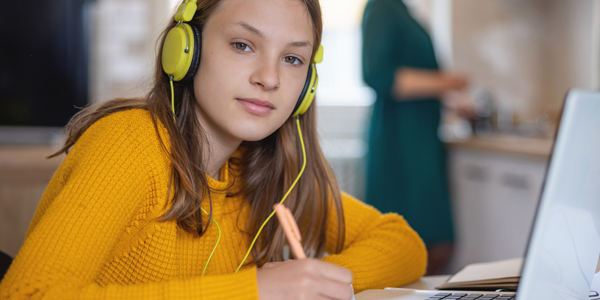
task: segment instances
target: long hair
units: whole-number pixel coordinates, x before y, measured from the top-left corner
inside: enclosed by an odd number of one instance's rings
[[[193,83],[174,83],[174,89],[177,121],[175,125],[170,105],[170,89],[169,80],[161,68],[162,46],[167,32],[177,25],[173,20],[165,29],[158,40],[160,47],[156,59],[153,86],[145,98],[123,99],[114,99],[98,105],[88,106],[75,115],[66,127],[67,137],[64,147],[50,157],[68,152],[87,128],[101,118],[120,111],[138,108],[147,109],[151,114],[156,133],[160,141],[159,123],[167,130],[170,145],[163,144],[164,151],[170,157],[171,165],[169,208],[161,217],[159,221],[175,221],[184,230],[202,236],[207,230],[202,224],[203,215],[200,209],[202,202],[209,200],[210,208],[207,225],[212,221],[212,204],[208,182],[204,151],[208,151],[206,136],[196,114],[196,103]],[[240,147],[240,157],[230,158],[229,165],[240,184],[239,188],[227,193],[243,197],[243,206],[249,205],[250,214],[245,228],[240,228],[250,240],[255,236],[263,222],[272,211],[273,204],[279,202],[298,174],[302,161],[302,153],[294,118],[289,118],[278,130],[262,140],[242,143]],[[319,258],[324,252],[328,217],[334,208],[338,219],[336,252],[340,252],[344,242],[345,229],[340,192],[334,175],[320,149],[316,127],[316,112],[314,103],[300,118],[302,132],[305,140],[307,159],[305,171],[294,189],[285,202],[300,223],[303,245],[309,254]],[[267,262],[283,260],[283,250],[286,239],[276,219],[266,224],[257,243],[253,249],[253,262],[260,266]],[[305,4],[311,18],[315,40],[313,51],[313,57],[321,42],[322,22],[319,0],[298,0]],[[198,12],[189,23],[194,24],[202,30],[211,14],[217,9],[221,0],[198,0]]]

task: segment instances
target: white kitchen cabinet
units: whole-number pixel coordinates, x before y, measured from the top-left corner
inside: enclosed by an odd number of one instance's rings
[[[548,159],[544,157],[528,157],[490,151],[450,147],[449,152],[449,178],[451,190],[456,238],[455,242],[455,254],[448,268],[447,272],[454,272],[470,263],[491,261],[524,256],[525,250],[542,186]]]

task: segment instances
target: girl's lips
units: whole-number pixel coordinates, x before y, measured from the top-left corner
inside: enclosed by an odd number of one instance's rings
[[[263,116],[267,115],[274,109],[274,105],[270,102],[257,99],[236,99],[244,108],[247,111],[253,114]]]

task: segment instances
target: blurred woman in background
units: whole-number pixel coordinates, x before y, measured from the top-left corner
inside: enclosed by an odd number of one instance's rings
[[[427,32],[410,14],[405,4],[400,0],[369,0],[366,6],[362,26],[363,41],[362,52],[363,74],[365,82],[375,90],[377,97],[373,111],[369,134],[369,152],[367,158],[367,202],[383,212],[397,212],[403,215],[423,239],[427,246],[429,256],[427,274],[439,274],[451,257],[454,236],[446,173],[446,152],[438,134],[442,103],[467,115],[471,109],[468,105],[452,103],[443,96],[449,92],[465,89],[468,79],[462,75],[446,73],[439,70],[431,40]]]

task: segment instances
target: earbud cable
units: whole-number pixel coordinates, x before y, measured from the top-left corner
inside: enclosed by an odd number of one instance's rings
[[[304,144],[301,131],[299,120],[299,116],[296,116],[296,122],[299,136],[302,150],[303,158],[303,164],[301,169],[298,175],[282,199],[279,203],[283,203],[294,187],[301,176],[305,169],[306,163],[306,153]],[[257,239],[263,228],[275,213],[274,209],[268,217],[263,223],[259,229],[250,246],[245,256],[239,265],[235,272],[236,274],[246,260]]]
[[[173,80],[174,76],[172,75],[170,75],[169,80],[170,80],[171,100],[171,106],[173,113],[173,118],[176,125],[176,116],[174,104],[174,95]]]
[[[221,235],[221,231],[220,227],[214,218],[212,218],[212,220],[215,224],[217,226],[218,232],[218,238],[216,243],[206,263],[205,264],[202,274],[203,277],[205,273],[208,265],[214,253],[215,252],[220,241]],[[202,211],[208,216],[210,215],[203,209],[205,208],[201,208]]]

